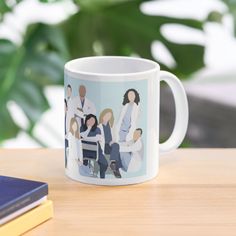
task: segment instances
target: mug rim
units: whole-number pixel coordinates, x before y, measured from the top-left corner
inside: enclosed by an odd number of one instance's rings
[[[103,77],[116,77],[123,76],[121,77],[139,76],[143,76],[141,75],[152,73],[160,70],[160,65],[156,62],[152,60],[144,58],[135,57],[131,56],[132,57],[126,56],[90,56],[86,57],[83,57],[74,59],[67,62],[64,67],[64,71],[70,73],[77,75],[91,76],[94,77],[92,76],[98,77],[96,76]],[[141,71],[136,72],[120,73],[110,73],[90,72],[72,68],[72,63],[78,62],[86,60],[93,60],[95,59],[113,59],[111,60],[118,59],[122,59],[135,61],[144,63],[148,64],[152,66],[152,68]]]

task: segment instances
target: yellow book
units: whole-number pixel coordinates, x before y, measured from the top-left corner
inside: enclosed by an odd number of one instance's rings
[[[5,224],[1,226],[0,227],[0,236],[16,236],[20,235],[33,228],[47,220],[53,217],[53,206],[52,201],[49,200],[45,201],[45,202],[22,215]]]

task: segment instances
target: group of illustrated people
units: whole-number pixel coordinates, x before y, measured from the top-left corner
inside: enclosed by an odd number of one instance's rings
[[[124,94],[121,112],[117,122],[115,122],[114,114],[112,108],[107,108],[101,111],[98,120],[96,114],[96,108],[93,102],[86,97],[86,88],[83,84],[79,86],[77,96],[72,97],[72,87],[68,83],[66,91],[66,98],[64,99],[65,107],[65,165],[69,172],[76,177],[78,173],[85,176],[92,176],[97,177],[98,173],[99,173],[100,178],[105,178],[109,171],[117,178],[121,178],[121,170],[127,172],[135,172],[140,170],[142,164],[143,152],[142,136],[143,130],[137,126],[140,104],[140,97],[138,92],[134,89],[128,89]]]

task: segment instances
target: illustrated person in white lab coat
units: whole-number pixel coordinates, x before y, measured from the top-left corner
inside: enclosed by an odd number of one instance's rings
[[[72,96],[72,88],[70,84],[68,84],[66,90],[66,98],[64,99],[65,107],[65,140],[65,149],[66,151],[68,146],[68,141],[67,137],[69,130],[70,126],[70,122],[71,120],[74,116],[74,108]],[[67,152],[65,151],[65,167],[67,167]]]
[[[130,89],[125,92],[123,100],[123,105],[121,113],[119,119],[117,123],[116,128],[117,141],[120,142],[127,142],[132,140],[132,137],[137,125],[137,120],[139,113],[139,104],[140,100],[139,93],[134,89]]]
[[[127,172],[135,172],[139,170],[140,170],[142,164],[143,154],[143,148],[142,139],[141,137],[143,132],[141,128],[137,128],[134,132],[133,134],[133,138],[131,141],[123,143],[120,143],[120,155],[122,163],[122,170],[126,171]]]
[[[100,113],[99,122],[99,127],[101,131],[102,140],[101,142],[101,146],[104,155],[109,155],[110,163],[110,167],[112,170],[116,178],[121,178],[121,175],[119,169],[122,166],[120,157],[119,148],[119,144],[114,141],[114,131],[113,127],[114,121],[114,117],[112,109],[108,108],[106,108]]]
[[[90,114],[96,115],[96,109],[94,103],[89,100],[86,96],[86,88],[84,85],[80,85],[79,88],[78,93],[79,91],[79,95],[74,98],[73,101],[75,106],[75,110],[76,116],[80,126],[83,126],[87,115]]]
[[[67,136],[68,142],[68,153],[67,168],[70,176],[74,177],[74,178],[78,177],[79,170],[79,166],[83,165],[82,164],[83,159],[82,148],[81,139],[79,131],[80,128],[75,118],[72,118],[70,122],[70,126],[69,131]]]
[[[66,135],[69,131],[71,118],[72,119],[74,116],[74,107],[72,95],[72,88],[70,84],[68,84],[67,87],[66,92],[66,96],[65,101],[66,99],[67,110],[65,118],[65,129]]]

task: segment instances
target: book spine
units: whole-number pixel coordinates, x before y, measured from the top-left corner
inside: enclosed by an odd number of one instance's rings
[[[46,202],[35,208],[18,217],[7,223],[1,226],[0,227],[0,235],[3,236],[12,236],[21,235],[35,227],[40,224],[53,217],[53,205],[51,201],[46,201]],[[47,236],[47,231],[44,235],[46,234]]]
[[[36,189],[25,194],[23,196],[19,198],[15,201],[13,201],[2,208],[0,212],[0,219],[5,217],[14,212],[44,197],[48,195],[48,186],[49,185],[45,184]]]

